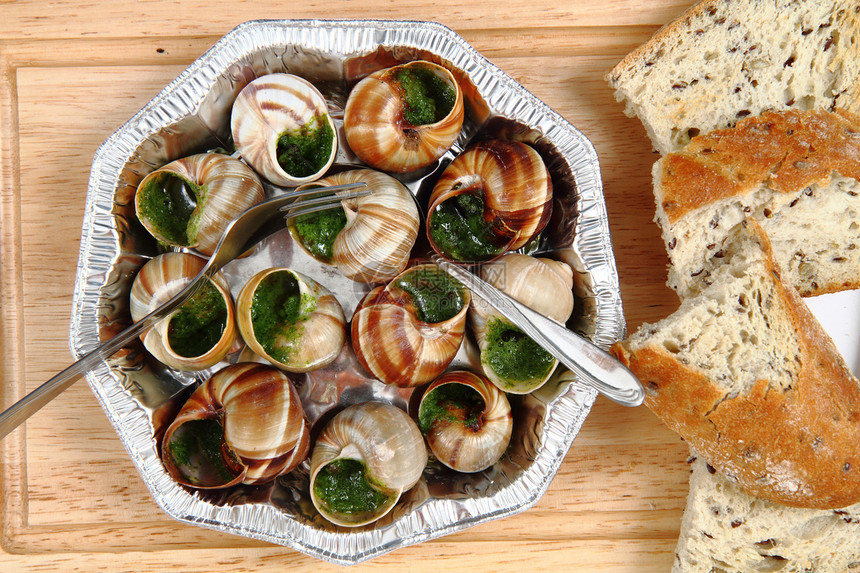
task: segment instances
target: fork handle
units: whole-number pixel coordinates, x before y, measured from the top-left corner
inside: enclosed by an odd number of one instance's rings
[[[581,381],[593,387],[608,398],[622,405],[633,407],[643,404],[645,394],[641,382],[629,369],[607,352],[584,338],[517,301],[474,274],[458,266],[443,260],[437,255],[431,258],[443,270],[461,282],[475,294],[494,308],[578,376]]]
[[[548,351],[571,371],[578,375],[580,379],[608,398],[624,406],[633,407],[641,405],[644,401],[645,393],[640,381],[629,369],[607,352],[577,334],[545,317],[523,304],[514,301],[518,311],[528,320],[535,329],[530,335],[542,338]]]
[[[139,335],[145,325],[142,321],[134,324],[94,350],[88,353],[34,390],[0,414],[0,439],[2,439],[36,412],[73,384],[80,376],[96,367],[99,363],[116,352]]]
[[[197,276],[178,293],[164,304],[85,355],[18,401],[0,414],[0,441],[2,439],[57,396],[68,388],[80,377],[97,366],[139,336],[156,322],[181,304],[195,292],[198,285],[202,283],[209,268],[208,264]]]

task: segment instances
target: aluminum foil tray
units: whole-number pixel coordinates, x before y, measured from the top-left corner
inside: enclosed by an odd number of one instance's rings
[[[492,137],[523,140],[539,151],[552,174],[555,198],[553,219],[535,248],[574,267],[576,308],[568,326],[606,348],[626,333],[596,153],[587,138],[449,29],[436,23],[376,21],[255,21],[242,24],[222,38],[99,147],[92,166],[82,238],[70,338],[72,352],[79,357],[129,324],[128,297],[131,281],[142,264],[159,251],[135,217],[132,198],[137,185],[146,174],[169,161],[207,149],[229,146],[229,113],[239,89],[261,74],[285,71],[305,77],[324,93],[339,130],[346,96],[358,79],[380,68],[415,59],[435,60],[452,70],[464,89],[467,119],[458,144],[433,168],[403,179],[423,207],[437,173],[471,140]],[[320,517],[308,499],[308,463],[266,486],[243,486],[216,493],[189,490],[172,481],[157,455],[161,435],[196,383],[226,364],[198,374],[170,371],[155,361],[138,345],[124,350],[87,375],[88,381],[158,505],[178,520],[283,545],[327,561],[350,565],[401,547],[457,532],[473,525],[526,510],[543,496],[597,396],[595,390],[579,385],[573,375],[561,368],[540,391],[511,398],[515,424],[511,445],[502,460],[481,474],[459,474],[431,462],[420,482],[401,499],[395,510],[374,524],[356,529],[337,528]],[[408,409],[411,390],[388,387],[361,372],[348,343],[334,365],[301,377],[297,385],[314,434],[323,422],[346,404],[377,399]],[[368,287],[344,279],[338,272],[309,258],[283,230],[273,235],[251,255],[224,268],[235,297],[244,280],[260,269],[277,265],[289,266],[314,277],[337,295],[348,318]],[[453,366],[475,366],[475,342],[467,338]],[[358,163],[341,134],[337,167]]]

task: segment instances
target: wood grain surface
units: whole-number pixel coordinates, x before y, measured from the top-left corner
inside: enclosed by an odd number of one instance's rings
[[[95,149],[117,128],[221,36],[243,21],[266,18],[371,18],[433,20],[445,24],[581,130],[593,142],[599,156],[628,329],[664,317],[677,307],[677,299],[665,286],[666,257],[654,222],[649,170],[655,157],[639,121],[625,117],[602,76],[624,55],[689,6],[692,0],[506,0],[502,2],[432,1],[294,2],[154,1],[56,2],[0,0],[0,354],[0,398],[5,408],[71,362],[68,331],[89,172]],[[0,490],[3,496],[0,571],[333,571],[342,569],[285,548],[178,523],[158,509],[86,383],[78,383],[0,443]],[[397,551],[353,568],[362,571],[600,571],[669,571],[687,490],[687,446],[644,408],[628,409],[599,398],[545,496],[530,511]]]

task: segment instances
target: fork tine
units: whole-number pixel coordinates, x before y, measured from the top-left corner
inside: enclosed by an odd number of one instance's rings
[[[251,207],[226,226],[223,235],[207,264],[213,273],[235,258],[239,256],[258,242],[271,234],[275,229],[272,223],[278,218],[283,208],[289,208],[298,203],[297,199],[305,196],[327,192],[365,187],[365,182],[327,188],[323,187],[280,194]]]
[[[364,182],[356,182],[333,186],[323,186],[291,191],[277,196],[285,200],[295,198],[296,200],[309,196],[323,194],[330,194],[342,191],[365,188],[368,185]],[[292,208],[292,203],[283,206],[279,209],[284,210]]]
[[[344,194],[332,195],[305,200],[301,200],[280,209],[285,212],[285,218],[288,219],[316,212],[330,209],[336,206],[342,201],[369,195],[373,192],[368,189],[364,189]]]

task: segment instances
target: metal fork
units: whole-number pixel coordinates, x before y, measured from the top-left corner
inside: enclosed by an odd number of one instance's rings
[[[645,396],[643,385],[632,372],[610,354],[582,337],[536,312],[467,270],[444,260],[435,254],[431,260],[444,271],[465,285],[472,293],[485,301],[578,376],[580,380],[615,402],[632,407],[641,405]]]
[[[208,262],[189,284],[164,304],[81,358],[30,393],[0,414],[0,440],[49,402],[69,387],[81,376],[111,356],[178,307],[195,293],[206,280],[231,261],[244,253],[270,233],[261,236],[258,232],[279,213],[286,219],[332,208],[336,203],[348,199],[369,195],[372,191],[366,188],[366,182],[296,191],[271,198],[248,209],[228,225]],[[301,198],[322,193],[326,195],[307,199]],[[349,193],[336,194],[345,191]]]

